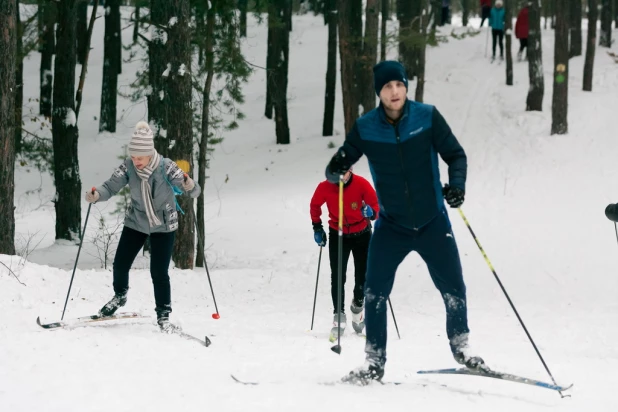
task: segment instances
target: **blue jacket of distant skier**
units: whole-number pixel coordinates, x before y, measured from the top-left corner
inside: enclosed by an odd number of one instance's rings
[[[428,223],[444,209],[444,202],[440,178],[438,154],[448,165],[449,185],[465,190],[467,167],[467,159],[466,154],[443,117],[434,106],[424,104],[408,100],[405,105],[401,119],[395,124],[391,124],[387,118],[382,105],[356,120],[343,145],[339,150],[344,152],[346,163],[355,164],[363,154],[367,157],[377,194],[380,207],[380,218],[410,229],[417,229]],[[331,175],[327,167],[327,179],[337,182],[338,176]]]
[[[493,30],[500,30],[504,31],[505,27],[505,8],[498,8],[494,7],[491,9],[489,23]]]

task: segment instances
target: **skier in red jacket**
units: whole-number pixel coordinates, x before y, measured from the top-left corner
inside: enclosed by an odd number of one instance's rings
[[[526,49],[526,55],[527,53],[528,40],[529,32],[529,8],[527,4],[520,11],[517,17],[515,28],[515,32],[516,38],[518,38],[520,42],[520,48],[517,55],[519,61],[521,61],[524,49]]]
[[[353,317],[352,326],[357,333],[361,333],[364,327],[364,323],[362,315],[364,307],[364,288],[367,263],[368,250],[371,237],[371,227],[370,220],[375,220],[379,212],[379,207],[376,192],[369,182],[359,175],[354,175],[351,169],[344,175],[343,214],[342,285],[345,285],[347,264],[350,254],[354,256],[355,278],[354,297],[350,308]],[[327,237],[322,225],[321,217],[322,213],[322,205],[326,203],[329,216],[329,232],[331,241],[329,245],[329,254],[331,273],[331,293],[334,310],[333,327],[331,331],[331,340],[338,335],[338,312],[341,312],[341,333],[344,332],[347,322],[345,314],[345,290],[341,290],[341,307],[337,308],[338,241],[339,199],[339,186],[326,180],[318,185],[310,202],[310,212],[314,233],[314,239],[319,246],[325,246],[327,242]]]

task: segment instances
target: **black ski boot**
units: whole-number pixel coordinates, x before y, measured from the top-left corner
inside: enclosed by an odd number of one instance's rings
[[[104,317],[113,315],[117,310],[120,307],[124,306],[127,301],[127,291],[122,293],[118,293],[107,303],[101,308],[98,314],[99,316]]]
[[[356,385],[363,386],[369,385],[372,381],[381,381],[384,375],[384,369],[383,367],[369,362],[365,362],[363,366],[352,371],[346,376],[342,378],[342,382]]]

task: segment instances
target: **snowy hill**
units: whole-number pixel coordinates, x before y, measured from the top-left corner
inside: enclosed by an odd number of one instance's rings
[[[597,49],[593,93],[581,92],[583,56],[570,60],[569,135],[550,137],[553,31],[543,31],[545,101],[543,113],[524,112],[528,84],[527,63],[515,63],[515,86],[504,86],[504,65],[492,64],[485,57],[485,27],[480,35],[450,40],[428,51],[425,101],[438,107],[467,152],[469,165],[466,201],[462,208],[559,384],[575,384],[568,399],[546,389],[476,377],[417,375],[416,370],[455,367],[445,337],[443,304],[420,257],[411,254],[399,269],[392,300],[402,339],[398,339],[391,322],[385,381],[407,382],[399,386],[356,387],[320,385],[337,380],[364,361],[364,339],[344,335],[340,357],[332,352],[328,340],[332,314],[327,253],[322,258],[315,327],[309,331],[319,251],[312,238],[308,203],[333,152],[328,143],[343,143],[342,104],[337,104],[335,137],[321,137],[327,30],[320,17],[295,16],[291,37],[289,105],[292,145],[275,146],[274,123],[262,117],[266,75],[258,69],[245,87],[247,119],[215,149],[206,189],[207,257],[221,319],[210,318],[215,310],[204,270],[171,270],[173,319],[194,336],[208,335],[213,343],[208,349],[175,336],[162,335],[155,326],[154,302],[147,258],[140,258],[131,274],[129,300],[124,309],[150,315],[151,319],[122,321],[114,324],[55,331],[42,330],[34,323],[38,315],[45,321],[59,320],[77,251],[75,246],[54,242],[53,186],[50,177],[22,167],[16,171],[16,228],[21,244],[33,234],[32,244],[40,243],[25,262],[14,256],[0,256],[0,262],[14,270],[24,287],[0,264],[0,411],[133,411],[137,410],[294,411],[343,410],[434,411],[454,409],[461,411],[616,411],[618,403],[612,392],[618,380],[612,372],[618,365],[618,246],[613,226],[602,213],[607,203],[618,201],[615,112],[618,105],[618,67],[602,48]],[[457,211],[449,210],[460,251],[468,292],[472,345],[493,368],[538,379],[550,380]],[[99,20],[93,35],[94,40],[80,121],[80,168],[84,190],[109,178],[136,122],[146,116],[146,105],[119,99],[119,122],[117,134],[97,134],[102,61],[103,22]],[[115,209],[113,201],[93,207],[67,311],[68,318],[94,314],[112,295],[111,272],[103,269],[90,239],[96,232],[96,218]],[[264,65],[266,28],[251,20],[243,49],[249,62]],[[38,95],[39,54],[33,52],[25,62],[25,101]],[[140,62],[125,64],[119,83],[121,90],[131,82]],[[354,171],[369,178],[366,160],[362,159]],[[234,382],[229,375],[263,384],[244,386]],[[130,42],[130,30],[123,31],[125,45]]]

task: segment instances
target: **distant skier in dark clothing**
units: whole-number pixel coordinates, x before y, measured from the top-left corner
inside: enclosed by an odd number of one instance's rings
[[[345,377],[345,381],[362,384],[382,378],[386,361],[387,325],[387,301],[393,286],[397,268],[410,252],[417,251],[426,263],[433,281],[443,298],[446,310],[447,332],[452,353],[457,362],[473,368],[483,364],[482,358],[469,354],[466,292],[458,250],[443,199],[453,208],[458,208],[464,201],[467,166],[466,154],[439,111],[433,106],[407,100],[408,79],[404,67],[396,61],[384,61],[374,67],[374,86],[380,100],[380,106],[359,118],[326,168],[326,177],[331,182],[337,182],[363,155],[367,156],[380,206],[380,216],[376,222],[369,249],[367,275],[365,285],[366,363]],[[449,183],[443,189],[440,181],[438,154],[448,165]]]
[[[489,19],[492,6],[491,4],[491,0],[480,0],[481,12],[481,16],[482,20],[481,21],[480,27],[482,27],[485,21]]]

